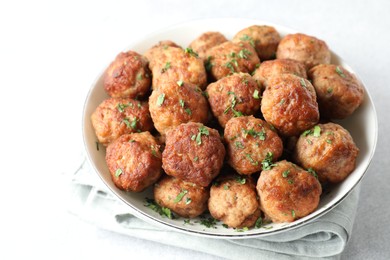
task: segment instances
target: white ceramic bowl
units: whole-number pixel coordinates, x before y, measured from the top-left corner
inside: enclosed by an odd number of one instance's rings
[[[179,231],[192,234],[217,238],[239,238],[258,237],[287,231],[302,226],[336,207],[352,190],[361,180],[367,169],[374,153],[377,139],[377,117],[371,97],[366,88],[364,102],[354,113],[351,117],[337,122],[348,129],[360,151],[357,161],[356,169],[341,183],[332,188],[330,192],[322,195],[320,203],[316,211],[305,217],[291,223],[269,224],[261,228],[254,228],[244,232],[239,232],[231,228],[223,228],[221,221],[214,226],[209,228],[201,224],[200,218],[192,219],[189,224],[185,222],[185,218],[171,219],[162,216],[145,206],[145,197],[153,198],[152,186],[140,193],[132,193],[119,190],[113,183],[105,161],[105,150],[101,145],[98,151],[96,144],[97,140],[90,119],[92,113],[101,102],[108,97],[103,88],[103,70],[93,83],[86,99],[83,113],[83,134],[86,151],[90,162],[101,179],[114,194],[129,206],[129,212],[148,222],[164,226]],[[153,45],[162,40],[172,40],[182,46],[187,46],[194,39],[202,33],[208,31],[218,31],[222,33],[230,40],[235,33],[244,28],[254,24],[274,26],[282,36],[297,32],[285,27],[258,20],[238,19],[209,19],[189,22],[171,27],[167,29],[151,34],[145,38],[135,42],[123,51],[132,50],[142,54]],[[349,66],[336,54],[332,53],[332,63],[341,65],[353,73],[353,69]]]

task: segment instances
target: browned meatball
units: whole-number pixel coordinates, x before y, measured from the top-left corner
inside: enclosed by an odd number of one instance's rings
[[[141,131],[149,131],[154,127],[150,116],[147,102],[142,102],[128,98],[108,98],[99,105],[94,112],[91,117],[92,124],[99,142],[106,146],[113,141],[122,135],[125,134]]]
[[[109,66],[105,72],[104,79],[104,87],[107,93],[112,97],[128,97],[132,98],[145,96],[149,91],[151,80],[150,72],[148,68],[148,62],[146,58],[137,53],[132,51],[118,54],[114,61]]]
[[[276,166],[269,170],[263,170],[258,180],[257,189],[260,200],[261,210],[274,222],[291,222],[307,215],[314,211],[318,206],[322,190],[321,185],[315,176],[290,162],[284,160],[276,163]]]
[[[291,136],[300,134],[303,131],[315,125],[319,119],[318,105],[316,101],[316,96],[314,88],[308,80],[299,77],[292,74],[281,74],[281,75],[270,78],[266,89],[263,93],[261,108],[261,110],[266,121],[276,127],[281,134],[285,136]]]
[[[162,49],[159,53],[153,60],[151,67],[153,78],[152,83],[153,89],[155,89],[165,82],[170,81],[181,81],[187,83],[191,83],[202,89],[206,88],[207,82],[207,76],[203,61],[193,50],[188,48],[184,49],[169,46]]]
[[[196,184],[205,187],[209,185],[213,178],[217,176],[219,173],[223,163],[225,154],[225,148],[221,141],[218,131],[207,127],[199,123],[190,122],[179,126],[168,131],[166,137],[166,146],[163,153],[163,168],[167,174]]]
[[[328,181],[334,183],[341,182],[355,169],[356,161],[359,151],[348,131],[338,124],[330,123],[317,125],[312,129],[305,131],[299,138],[293,155],[297,163],[301,165],[305,168],[311,168],[316,171],[321,182],[326,182]]]
[[[255,50],[250,44],[245,42],[235,43],[227,41],[212,48],[208,53],[209,57],[206,65],[210,68],[211,75],[216,81],[222,78],[237,72],[250,73],[255,70],[256,67],[260,62]]]
[[[265,25],[253,25],[240,31],[235,35],[232,41],[235,42],[247,42],[256,49],[257,54],[261,60],[267,60],[275,58],[276,54],[277,47],[281,39],[279,34],[274,27]]]
[[[198,37],[190,43],[189,48],[192,48],[199,56],[205,60],[207,60],[208,54],[208,52],[211,48],[227,41],[226,37],[222,34],[219,32],[205,32]]]
[[[202,214],[207,208],[207,203],[209,196],[209,189],[204,187],[199,186],[193,183],[187,182],[174,177],[168,176],[166,175],[156,183],[154,189],[154,196],[155,200],[160,206],[165,207],[170,209],[174,212],[183,217],[192,218],[196,217]]]
[[[254,226],[261,213],[254,183],[250,176],[245,177],[234,174],[230,174],[217,179],[215,185],[211,185],[210,196],[208,206],[210,213],[214,218],[222,221],[231,228],[242,228],[246,227],[248,228]]]
[[[323,41],[312,36],[307,35],[299,33],[294,34],[290,34],[284,37],[280,42],[278,46],[276,55],[277,59],[291,59],[300,61],[304,63],[308,69],[319,64],[329,64],[331,59],[331,54],[327,44]]]
[[[317,98],[321,115],[325,117],[339,119],[343,119],[349,116],[360,106],[363,101],[364,95],[364,91],[363,87],[354,75],[341,66],[330,64],[326,65],[322,64],[314,67],[309,71],[309,76],[311,79],[317,94]]]
[[[182,123],[191,122],[197,122],[206,123],[208,119],[208,104],[206,98],[202,95],[201,91],[191,84],[180,82],[166,82],[157,89],[154,90],[149,98],[149,109],[156,129],[163,135],[171,128],[174,128]]]
[[[208,95],[208,100],[213,113],[222,127],[224,127],[229,119],[235,117],[246,115],[252,115],[259,110],[260,106],[261,87],[256,82],[248,73],[236,73],[234,75],[228,76],[208,85],[206,91]]]
[[[153,46],[144,53],[144,56],[148,59],[149,63],[149,68],[152,68],[154,65],[154,60],[160,56],[168,47],[174,47],[179,48],[181,49],[182,47],[178,45],[174,42],[169,40],[164,40],[166,41],[161,41],[157,43],[157,44]]]
[[[281,139],[270,127],[265,121],[251,116],[247,116],[243,117],[233,118],[227,122],[224,133],[224,139],[227,144],[228,160],[229,163],[238,173],[247,175],[256,172],[261,171],[262,166],[261,162],[265,159],[270,152],[273,156],[273,160],[277,160],[282,155],[283,149],[283,144]]]
[[[162,171],[161,167],[162,165],[160,147],[153,136],[148,132],[124,134],[109,145],[106,151],[106,162],[114,184],[120,189],[127,191],[140,192],[157,181],[161,175]]]
[[[265,61],[261,63],[260,68],[256,69],[252,76],[254,79],[262,85],[265,86],[268,78],[282,74],[293,74],[303,78],[307,78],[306,68],[304,64],[298,61],[286,59],[277,59],[275,60]]]

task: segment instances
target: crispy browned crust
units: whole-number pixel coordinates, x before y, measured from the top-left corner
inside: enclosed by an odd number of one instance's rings
[[[278,46],[276,55],[277,59],[291,59],[300,61],[304,63],[308,69],[319,64],[329,64],[331,59],[331,54],[329,49],[326,43],[318,38],[300,33],[290,34],[284,37],[280,42]]]
[[[202,214],[207,208],[207,203],[209,196],[209,189],[171,176],[166,175],[156,183],[154,187],[154,196],[155,200],[158,204],[162,206],[170,209],[177,214],[183,217],[190,218],[194,218]]]
[[[151,119],[147,102],[143,102],[128,98],[108,98],[99,105],[94,112],[91,117],[92,124],[99,142],[106,146],[113,141],[122,135],[140,131],[150,131],[153,127],[153,123]]]
[[[318,206],[320,200],[320,196],[322,192],[321,184],[319,182],[313,175],[294,164],[284,160],[276,163],[276,165],[270,170],[266,170],[262,171],[257,184],[257,189],[260,200],[261,210],[274,222],[291,222],[307,215],[314,211]]]
[[[204,187],[207,187],[210,183],[219,173],[224,161],[225,153],[225,148],[217,130],[206,127],[199,123],[189,122],[181,125],[168,131],[166,135],[166,146],[163,153],[163,168],[167,174]],[[207,129],[209,134],[201,134],[201,128]],[[200,135],[200,143],[199,140],[198,135]]]
[[[162,171],[161,167],[162,167],[160,147],[153,136],[148,132],[124,134],[109,145],[106,151],[106,162],[112,178],[112,180],[117,187],[125,191],[140,192],[157,181],[161,175]]]
[[[132,98],[145,96],[148,92],[151,84],[151,74],[148,68],[148,62],[146,58],[133,51],[119,53],[113,62],[109,66],[105,72],[104,77],[104,87],[107,93],[112,97],[128,97]]]
[[[265,91],[264,90],[261,106],[261,110],[266,121],[278,129],[279,133],[285,136],[291,136],[298,135],[305,130],[310,128],[318,122],[319,118],[319,114],[318,105],[316,101],[316,96],[314,88],[308,80],[299,77],[291,74],[281,74],[281,75],[273,77],[268,80],[268,84]]]
[[[203,60],[207,60],[208,54],[208,52],[211,48],[216,46],[227,41],[226,37],[222,34],[219,32],[205,32],[199,36],[190,43],[189,48],[192,48]]]
[[[343,119],[351,115],[361,104],[364,98],[364,89],[355,76],[340,65],[327,64],[322,64],[316,66],[309,70],[309,75],[317,94],[317,98],[321,115],[325,117],[339,119]]]
[[[294,150],[294,157],[295,161],[306,169],[311,168],[317,172],[319,178],[323,183],[328,181],[334,183],[341,182],[355,169],[356,161],[359,151],[348,131],[338,124],[330,123],[317,125],[321,128],[320,136],[317,137],[310,134],[300,136]]]

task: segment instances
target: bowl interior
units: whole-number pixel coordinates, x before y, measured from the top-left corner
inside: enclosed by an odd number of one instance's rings
[[[149,222],[184,232],[203,236],[229,238],[259,237],[286,231],[303,225],[329,211],[341,202],[352,190],[362,178],[369,165],[375,149],[377,137],[377,118],[374,106],[366,88],[364,102],[348,119],[336,121],[349,131],[360,151],[357,161],[356,169],[341,183],[334,186],[330,191],[322,195],[320,203],[316,211],[305,217],[290,223],[272,223],[258,229],[254,228],[244,232],[237,232],[237,230],[224,228],[220,222],[209,228],[202,224],[202,218],[191,219],[189,223],[185,218],[171,219],[162,216],[145,206],[145,198],[153,198],[152,187],[140,193],[131,193],[122,191],[115,187],[111,179],[105,160],[105,147],[97,145],[97,140],[90,120],[91,115],[99,104],[108,97],[103,88],[103,72],[101,72],[91,87],[86,100],[83,113],[83,136],[88,158],[96,172],[107,186],[116,196],[129,205],[129,212]],[[292,29],[262,21],[243,19],[209,19],[185,23],[154,33],[128,46],[124,51],[133,50],[142,54],[153,45],[162,40],[171,40],[185,47],[195,38],[206,31],[218,31],[222,33],[230,40],[235,33],[244,28],[254,24],[274,26],[282,37],[287,34],[297,32]],[[332,53],[332,63],[342,65],[357,76],[361,80],[357,74],[336,54]]]

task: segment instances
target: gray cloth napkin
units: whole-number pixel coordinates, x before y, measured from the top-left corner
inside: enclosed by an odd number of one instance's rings
[[[128,206],[114,196],[102,183],[87,161],[86,159],[73,176],[69,186],[71,197],[68,208],[71,213],[102,228],[127,235],[173,246],[194,250],[229,259],[310,259],[315,258],[338,259],[345,247],[351,235],[353,223],[355,217],[358,201],[360,186],[359,184],[343,202],[330,212],[304,226],[282,233],[261,238],[239,239],[214,239],[184,234],[152,225],[128,213]]]

